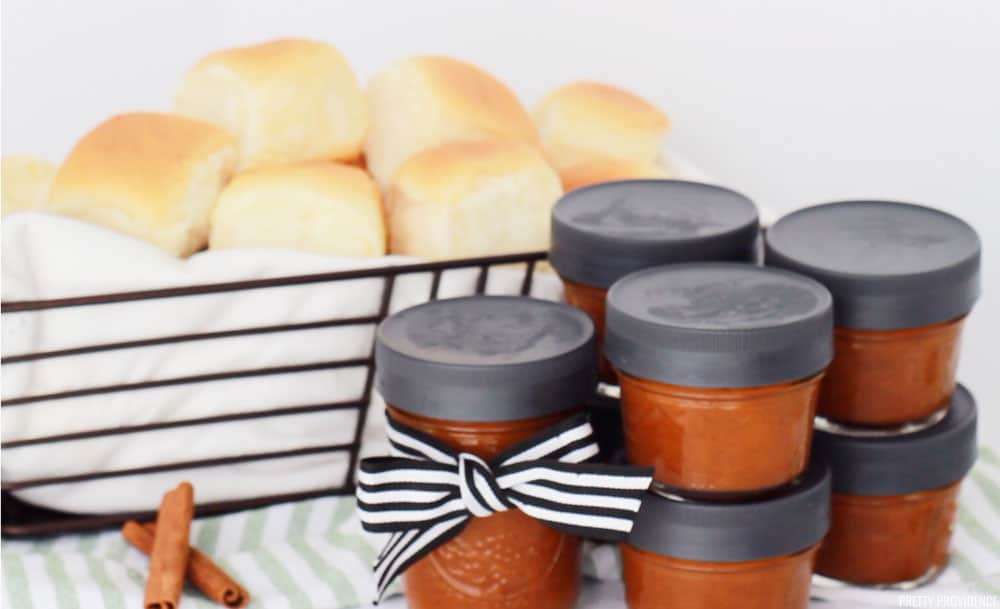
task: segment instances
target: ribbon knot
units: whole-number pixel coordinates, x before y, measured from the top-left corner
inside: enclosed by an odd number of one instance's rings
[[[651,483],[652,468],[588,463],[599,451],[590,422],[584,414],[570,418],[505,451],[489,463],[470,453],[456,452],[437,439],[389,418],[387,430],[393,456],[363,459],[359,470],[357,495],[360,518],[365,531],[391,533],[374,566],[377,589],[376,603],[396,576],[424,556],[460,533],[472,517],[483,517],[514,508],[558,530],[575,535],[611,541],[622,541],[630,532],[643,495]]]
[[[460,496],[469,512],[475,517],[485,517],[497,512],[504,511],[514,506],[505,499],[503,490],[498,485],[491,469],[485,461],[473,454],[463,452],[458,455],[458,472]]]

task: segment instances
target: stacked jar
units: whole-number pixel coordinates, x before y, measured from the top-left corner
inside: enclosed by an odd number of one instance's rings
[[[463,507],[476,517],[423,552],[392,554],[425,533],[394,534],[381,557],[407,565],[405,587],[411,607],[433,609],[452,606],[570,609],[578,592],[578,538],[526,516],[525,496],[504,495],[487,462],[520,449],[537,456],[544,444],[524,446],[538,432],[575,420],[601,380],[619,394],[608,410],[623,428],[625,460],[654,471],[625,503],[587,496],[602,522],[634,503],[622,553],[627,604],[632,609],[672,606],[711,609],[738,601],[743,609],[806,609],[813,572],[860,585],[911,585],[931,578],[946,562],[959,485],[976,458],[975,400],[954,381],[961,324],[978,296],[979,242],[974,231],[958,219],[924,207],[880,202],[830,204],[792,213],[769,229],[765,241],[767,267],[753,264],[759,234],[756,208],[747,198],[727,189],[667,179],[607,183],[572,192],[555,205],[551,262],[565,281],[569,306],[523,298],[482,296],[434,302],[403,311],[384,321],[376,335],[377,380],[392,422],[424,437],[433,451],[461,451],[456,478]],[[588,477],[570,466],[565,477],[529,484],[541,500],[536,516],[575,498],[566,482]],[[417,479],[389,509],[406,509],[416,496],[443,492]],[[566,455],[580,452],[583,439],[558,431]],[[418,450],[419,437],[393,440],[406,453]],[[444,526],[437,514],[434,503],[429,526]],[[454,488],[432,502],[456,500]],[[514,463],[526,472],[544,464]],[[610,428],[607,416],[594,425]]]
[[[608,289],[617,281],[632,272],[665,264],[698,261],[754,262],[758,257],[759,222],[757,209],[751,200],[737,192],[708,184],[671,180],[629,180],[599,184],[575,190],[563,196],[553,209],[550,261],[564,282],[566,302],[584,311],[594,322],[599,352],[603,346],[605,331],[605,303]],[[599,356],[600,393],[588,404],[602,441],[602,449],[609,458],[619,458],[622,447],[622,427],[618,399],[618,381],[614,370],[602,352]]]
[[[815,445],[832,465],[833,487],[832,527],[818,554],[817,573],[852,584],[910,586],[930,579],[946,563],[959,483],[971,466],[975,455],[976,404],[969,392],[955,385],[962,325],[979,294],[980,243],[976,232],[963,221],[939,211],[915,205],[881,201],[851,201],[806,208],[785,216],[767,231],[765,263],[810,276],[826,286],[834,296],[834,359],[821,386]]]
[[[740,592],[741,606],[753,609],[805,609],[817,546],[827,529],[830,480],[824,464],[809,462],[812,426],[820,382],[832,355],[832,300],[827,290],[815,281],[790,272],[737,263],[686,263],[653,268],[626,276],[608,291],[605,353],[619,375],[627,459],[632,464],[654,465],[654,489],[642,506],[637,526],[622,552],[627,595],[631,609],[657,608],[660,594],[673,594],[678,606],[707,609]]]
[[[731,191],[702,184],[650,180],[612,183],[573,192],[557,204],[553,215],[552,264],[566,282],[567,300],[585,310],[603,333],[602,381],[618,383],[627,462],[654,467],[654,486],[643,502],[636,525],[622,551],[627,600],[631,609],[647,609],[665,604],[696,608],[717,607],[738,596],[749,609],[805,609],[818,545],[829,525],[830,476],[824,464],[810,461],[810,444],[820,382],[832,356],[833,299],[820,283],[796,273],[753,265],[759,229],[756,210],[747,198]]]

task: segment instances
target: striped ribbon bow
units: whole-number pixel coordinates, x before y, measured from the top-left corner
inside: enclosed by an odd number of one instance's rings
[[[377,589],[376,604],[395,577],[421,558],[460,533],[472,516],[482,518],[514,507],[556,529],[575,535],[612,541],[624,539],[631,530],[643,494],[651,483],[652,468],[584,463],[598,454],[593,429],[586,415],[573,416],[516,445],[489,463],[470,453],[457,452],[431,436],[388,418],[388,434],[393,456],[363,459],[360,467],[357,496],[361,522],[366,531],[391,533],[374,566]]]

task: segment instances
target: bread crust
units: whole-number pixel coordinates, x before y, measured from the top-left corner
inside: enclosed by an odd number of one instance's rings
[[[474,140],[447,143],[413,155],[399,170],[387,196],[386,207],[389,220],[390,252],[436,259],[480,256],[540,250],[548,248],[551,209],[562,193],[558,177],[537,149],[527,144],[502,141]]]
[[[381,188],[387,188],[401,164],[420,151],[452,141],[483,139],[515,141],[537,145],[538,135],[530,116],[510,89],[491,74],[473,65],[444,56],[419,56],[400,60],[375,75],[369,82],[367,96],[372,125],[365,147],[368,166]]]
[[[589,160],[595,157],[609,157],[639,162],[657,163],[664,139],[670,128],[669,118],[653,104],[630,92],[604,83],[584,81],[564,85],[549,93],[536,107],[533,115],[541,136],[542,146],[550,162],[560,170]]]
[[[46,206],[47,210],[103,225],[150,242],[175,255],[186,256],[204,247],[207,241],[209,216],[219,192],[231,175],[236,156],[233,140],[226,132],[210,124],[177,115],[137,112],[113,116],[82,137],[72,150],[55,176]]]
[[[240,170],[315,160],[347,160],[359,157],[368,128],[368,114],[362,90],[352,69],[342,54],[329,44],[303,39],[281,39],[260,44],[213,52],[200,61],[185,75],[176,95],[175,106],[177,112],[214,123],[234,135],[240,146]]]

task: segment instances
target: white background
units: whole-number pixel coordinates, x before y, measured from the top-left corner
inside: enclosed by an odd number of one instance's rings
[[[414,53],[445,53],[480,64],[509,83],[529,106],[555,85],[581,78],[603,80],[632,89],[664,108],[673,119],[672,148],[714,177],[780,213],[808,204],[843,198],[891,198],[931,204],[960,215],[979,229],[984,245],[984,295],[968,325],[960,375],[980,399],[983,432],[1000,433],[1000,213],[1000,3],[996,0],[777,0],[748,2],[735,0],[544,2],[401,1],[397,2],[179,2],[4,0],[2,10],[2,154],[28,153],[59,161],[81,134],[112,113],[137,109],[169,109],[174,89],[184,70],[209,50],[282,36],[308,36],[332,42],[346,54],[363,80],[391,60]]]

